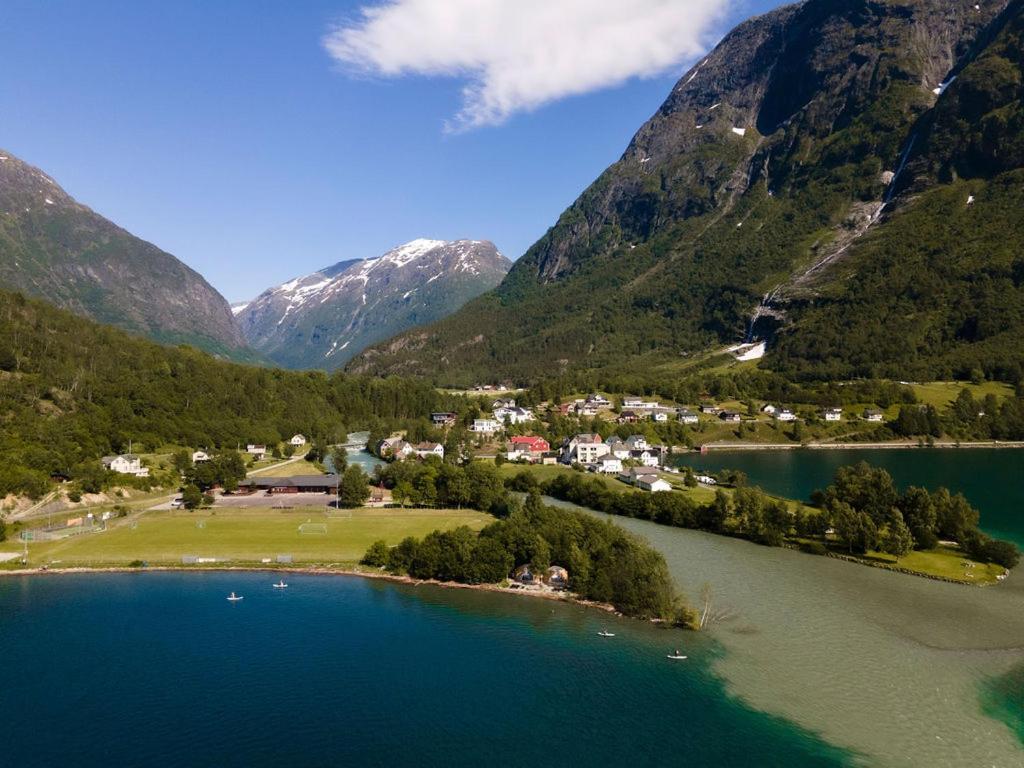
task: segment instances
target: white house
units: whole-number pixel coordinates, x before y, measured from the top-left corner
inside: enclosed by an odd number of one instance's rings
[[[787,408],[783,408],[778,410],[775,416],[778,421],[785,422],[791,422],[796,420],[796,414],[791,410]]]
[[[470,428],[470,431],[482,434],[493,434],[501,430],[502,426],[497,420],[484,418],[485,419],[474,419],[473,423]]]
[[[260,444],[248,444],[246,448],[246,452],[251,455],[256,457],[257,459],[261,459],[265,457],[267,450],[266,445]]]
[[[623,399],[623,408],[642,408],[644,404],[643,398],[632,397],[628,397]]]
[[[657,467],[660,463],[660,454],[649,449],[630,451],[630,458],[645,467]]]
[[[632,485],[638,485],[641,478],[648,478],[651,482],[658,477],[657,470],[647,467],[632,467],[623,471],[619,474],[618,479]]]
[[[663,411],[656,411],[651,414],[652,420],[656,422],[668,422],[668,414]]]
[[[492,405],[492,410],[496,410],[502,408],[516,408],[516,400],[513,398],[497,398]]]
[[[296,434],[288,441],[292,446],[299,447],[306,445],[307,440],[305,436],[301,434]]]
[[[412,452],[420,458],[426,458],[429,456],[436,456],[442,459],[444,458],[444,449],[443,444],[431,442],[422,442],[412,447]]]
[[[873,408],[869,408],[864,411],[864,419],[870,422],[882,422],[884,419],[884,415],[881,410]]]
[[[769,415],[775,415],[778,410],[776,406],[772,404],[767,403],[760,409],[762,413]]]
[[[598,407],[606,406],[610,405],[610,401],[606,397],[599,393],[591,393],[586,399],[586,403]]]
[[[626,446],[631,451],[639,451],[646,450],[650,447],[646,439],[643,435],[632,435],[624,441]]]
[[[717,485],[717,480],[709,475],[698,474],[700,475],[696,475],[696,480],[701,484],[710,486]]]
[[[637,488],[651,492],[663,492],[672,490],[671,484],[654,474],[648,474],[637,476],[635,484]]]
[[[193,463],[200,463],[207,462],[211,459],[205,451],[199,450],[192,452],[191,459]]]
[[[617,436],[610,436],[606,442],[606,444],[611,454],[615,456],[621,460],[628,459],[630,455],[630,449],[622,439]]]
[[[595,463],[600,457],[610,453],[608,445],[603,442],[600,434],[577,434],[568,440],[563,450],[563,462],[568,463],[577,462],[581,464],[588,465]]]
[[[528,422],[534,420],[534,415],[531,410],[519,407],[512,406],[495,408],[493,412],[494,419],[500,423],[508,423],[514,425]]]
[[[140,458],[133,454],[123,454],[125,455],[109,456],[103,457],[102,462],[104,468],[117,473],[132,475],[138,477],[149,477],[149,469],[142,466]]]
[[[833,422],[837,422],[841,421],[842,415],[842,408],[826,408],[824,411],[824,417],[826,421]]]
[[[697,414],[687,409],[681,409],[678,414],[678,420],[683,423],[693,425],[698,423],[699,421]]]
[[[623,469],[622,460],[612,454],[605,454],[597,459],[594,465],[594,471],[605,474],[617,474],[621,473]]]

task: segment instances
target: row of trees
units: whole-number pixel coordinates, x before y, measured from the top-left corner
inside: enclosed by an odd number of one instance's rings
[[[579,474],[562,474],[540,485],[531,473],[523,471],[510,480],[510,488],[521,491],[540,490],[547,495],[607,513],[648,520],[662,524],[742,537],[765,545],[782,546],[788,537],[818,538],[825,542],[831,533],[848,552],[858,554],[879,550],[900,557],[915,549],[933,549],[941,539],[957,541],[971,558],[1012,568],[1019,562],[1019,553],[1014,543],[992,539],[978,529],[979,513],[962,494],[952,494],[945,487],[933,492],[914,486],[899,494],[889,473],[863,463],[838,469],[833,484],[811,496],[816,509],[799,506],[792,511],[787,503],[756,488],[737,487],[730,495],[719,489],[710,503],[700,504],[678,491],[649,494],[613,490],[599,479]]]
[[[549,564],[560,564],[568,570],[571,590],[585,599],[609,603],[627,615],[692,624],[694,616],[677,595],[663,557],[626,531],[582,513],[547,507],[535,490],[522,501],[514,497],[505,501],[506,516],[486,527],[478,536],[465,527],[448,532],[434,532],[421,539],[409,537],[392,549],[381,541],[371,546],[363,560],[366,564],[416,578],[469,583],[494,583],[505,579],[519,565],[530,564],[536,572],[545,572]]]
[[[997,563],[1011,569],[1019,562],[1019,552],[1012,542],[991,539],[978,529],[980,514],[962,494],[952,494],[945,487],[933,492],[913,486],[900,494],[888,472],[863,462],[837,470],[832,484],[812,496],[813,503],[821,509],[824,524],[833,528],[837,537],[850,552],[857,553],[878,550],[901,556],[915,549],[927,550],[935,547],[940,539],[957,541],[966,553],[978,560]]]

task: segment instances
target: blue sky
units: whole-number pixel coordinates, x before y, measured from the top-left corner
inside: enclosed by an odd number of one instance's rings
[[[371,27],[359,14],[370,1],[244,2],[174,1],[3,0],[0,14],[0,147],[45,170],[80,201],[191,265],[232,301],[250,298],[267,287],[342,259],[374,256],[413,237],[492,239],[510,259],[521,255],[600,171],[619,156],[638,126],[655,111],[681,73],[737,20],[778,4],[767,0],[629,0],[662,12],[692,15],[699,4],[702,14],[682,52],[659,51],[656,40],[601,56],[601,29],[573,47],[574,24],[557,19],[557,40],[548,45],[524,27],[522,41],[494,22],[499,39],[487,41],[486,24],[474,19],[474,36],[450,27],[445,11],[460,19],[456,0],[397,0],[396,24]],[[662,54],[679,58],[663,75],[621,78],[621,65],[656,68]],[[539,78],[513,62],[522,44],[522,62],[558,52],[552,63],[541,61]],[[394,33],[403,23],[433,42],[420,48]],[[330,52],[323,42],[331,30],[356,31]],[[569,17],[580,0],[549,0]],[[479,61],[488,67],[486,77],[465,73]],[[646,22],[664,29],[652,10]],[[636,35],[647,35],[640,13]],[[607,0],[618,9],[628,0]]]

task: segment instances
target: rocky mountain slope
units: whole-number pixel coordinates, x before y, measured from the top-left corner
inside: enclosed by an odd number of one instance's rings
[[[270,289],[251,302],[233,307],[240,328],[251,345],[276,363],[288,367],[337,369],[366,347],[401,332],[443,318],[463,306],[469,300],[496,286],[508,271],[510,263],[489,241],[417,239],[391,250],[378,258],[346,261]]]
[[[234,323],[226,300],[198,274],[171,255],[129,233],[73,199],[43,172],[0,149],[0,287],[23,292],[87,317],[168,343],[189,343],[215,353],[238,358],[252,357]]]
[[[814,349],[816,335],[850,326],[853,315],[871,311],[876,295],[860,292],[850,270],[885,253],[886,230],[903,228],[930,193],[963,183],[964,174],[991,178],[1019,167],[1019,62],[1007,37],[1021,16],[1021,3],[936,0],[807,0],[744,22],[680,79],[659,111],[639,130],[621,158],[604,172],[515,265],[501,286],[444,321],[369,349],[350,364],[352,370],[382,373],[418,373],[465,383],[494,376],[528,379],[568,368],[628,368],[640,356],[659,354],[664,361],[755,336],[769,337],[767,363],[801,376],[960,371],[967,358],[952,360],[930,330],[916,335],[910,361],[904,348],[852,357],[841,343],[827,345],[828,366]],[[981,232],[980,220],[960,232],[937,233],[929,247],[951,261],[960,245]],[[900,317],[921,317],[924,300],[910,292],[893,311]],[[827,318],[820,310],[845,284],[856,295]],[[946,282],[949,272],[932,262],[929,276]],[[884,292],[885,270],[874,288]]]

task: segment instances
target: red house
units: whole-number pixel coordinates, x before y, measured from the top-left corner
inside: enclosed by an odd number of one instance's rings
[[[515,450],[533,453],[535,452],[540,453],[550,451],[550,445],[544,438],[537,436],[514,436],[509,440]]]

